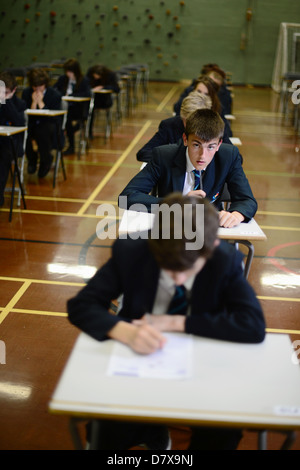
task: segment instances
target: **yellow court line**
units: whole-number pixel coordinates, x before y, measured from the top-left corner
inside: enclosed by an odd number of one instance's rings
[[[129,145],[111,169],[95,189],[82,207],[78,212],[78,215],[82,215],[96,196],[103,188],[107,183],[120,166],[125,159],[126,159],[128,155],[138,142],[151,124],[149,119],[144,125],[137,135]]]
[[[296,213],[280,212],[261,211],[257,211],[256,215],[270,215],[281,216],[296,217],[300,217],[300,213]]]
[[[177,85],[175,86],[173,86],[164,99],[156,109],[156,112],[160,112],[175,93],[179,88],[179,86]]]
[[[66,317],[69,315],[65,312],[56,312],[46,311],[34,310],[24,309],[12,308],[11,311],[13,313],[20,313],[31,314],[44,315],[51,316]]]
[[[100,219],[102,218],[116,220],[120,220],[119,216],[111,216],[107,215],[105,216],[101,216],[94,214],[83,214],[64,212],[45,211],[39,210],[30,210],[28,209],[24,210],[20,209],[18,210],[14,210],[14,212],[16,212],[24,214],[47,215],[54,216],[75,217],[94,218]],[[3,212],[9,212],[9,209],[2,209]],[[90,204],[95,203],[95,201],[94,201]]]
[[[65,312],[59,312],[36,310],[32,310],[16,308],[11,308],[9,313],[17,313],[28,314],[39,315],[43,315],[66,318],[69,315]],[[282,329],[270,328],[266,328],[266,333],[270,333],[289,334],[300,334],[300,330]],[[0,323],[2,322],[7,315],[1,320],[1,313],[0,315]]]
[[[0,324],[1,324],[12,309],[14,306],[19,300],[31,284],[31,281],[25,281],[22,286],[21,286],[13,297],[2,311],[0,315]]]
[[[258,299],[263,300],[270,300],[283,301],[296,302],[300,302],[300,299],[298,298],[292,298],[280,297],[262,296],[257,296]]]
[[[57,281],[38,279],[33,278],[31,279],[23,278],[19,278],[4,276],[0,276],[0,281],[7,281],[27,283],[31,283],[46,284],[52,285],[73,286],[84,286],[87,284],[85,283],[74,282],[66,281]],[[276,297],[270,296],[256,296],[261,300],[274,300],[295,302],[299,302],[300,300],[299,298]]]
[[[300,330],[294,330],[284,329],[280,329],[266,328],[266,332],[269,333],[274,333],[291,334],[300,334]]]
[[[52,285],[71,286],[83,286],[87,285],[84,283],[80,283],[64,281],[56,281],[37,279],[17,278],[4,276],[0,276],[0,281],[5,281],[20,282],[24,283],[29,282],[29,283],[46,284]]]
[[[287,227],[281,226],[264,226],[260,225],[260,228],[263,230],[269,229],[270,230],[274,230],[291,231],[300,231],[300,227],[291,227],[285,226]]]
[[[87,200],[86,199],[66,198],[62,197],[48,196],[32,196],[26,195],[26,199],[31,200],[51,201],[54,202],[64,202],[79,203],[83,203]],[[109,204],[118,206],[117,205],[117,201],[103,200],[96,200],[93,202],[100,204]]]
[[[253,175],[270,176],[287,177],[293,177],[297,178],[300,177],[300,173],[286,173],[288,172],[282,173],[277,172],[261,171],[249,170],[245,170],[246,173],[250,175],[250,174]]]

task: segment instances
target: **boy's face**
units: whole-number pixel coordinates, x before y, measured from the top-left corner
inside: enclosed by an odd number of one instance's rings
[[[188,152],[190,160],[192,164],[196,170],[202,170],[206,168],[212,160],[215,154],[218,150],[222,142],[221,139],[216,138],[206,143],[193,133],[187,137],[183,134],[184,145],[188,147]]]

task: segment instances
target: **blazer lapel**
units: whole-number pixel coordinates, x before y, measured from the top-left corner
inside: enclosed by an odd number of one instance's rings
[[[173,188],[174,193],[176,191],[182,192],[184,184],[185,179],[186,167],[186,148],[183,144],[183,143],[179,145],[179,149],[174,159],[173,167],[172,167],[171,172],[171,176]]]

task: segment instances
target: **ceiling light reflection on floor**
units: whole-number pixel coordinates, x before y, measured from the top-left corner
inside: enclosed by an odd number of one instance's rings
[[[49,273],[58,274],[66,274],[75,276],[86,279],[91,277],[96,273],[97,269],[96,267],[85,265],[71,265],[60,263],[49,263],[47,269]]]
[[[27,399],[30,397],[32,390],[33,389],[29,386],[14,384],[10,382],[0,382],[0,395],[8,395],[9,397],[10,398],[19,400],[22,399]]]
[[[275,287],[283,289],[287,288],[291,288],[295,289],[295,288],[300,286],[300,275],[292,274],[293,273],[289,274],[279,273],[281,274],[271,274],[262,276],[261,279],[262,285]]]

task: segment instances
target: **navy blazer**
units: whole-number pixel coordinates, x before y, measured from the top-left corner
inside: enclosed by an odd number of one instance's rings
[[[5,104],[1,105],[0,103],[0,126],[25,126],[25,117],[24,112],[26,109],[26,103],[14,94],[11,99],[6,99]],[[24,133],[20,133],[13,136],[12,137],[15,147],[18,156],[22,156],[24,152],[23,147]],[[7,137],[0,137],[0,145],[7,141]]]
[[[147,211],[151,212],[151,204],[155,204],[160,203],[163,198],[170,193],[183,190],[186,171],[186,148],[183,144],[181,145],[172,144],[154,148],[152,160],[129,182],[120,195],[119,198],[119,206],[128,210],[134,204],[143,204]],[[210,200],[216,198],[214,204],[219,211],[221,207],[220,195],[226,182],[231,199],[230,212],[237,211],[244,215],[246,221],[250,220],[255,214],[257,209],[257,203],[253,195],[248,181],[243,170],[241,159],[238,148],[234,145],[222,144],[215,154],[213,159],[206,169],[203,179],[203,189],[206,193],[206,197]],[[158,197],[153,196],[149,193],[156,187]],[[143,210],[143,208],[131,208],[137,210]],[[127,200],[120,198],[122,196],[126,196]]]
[[[137,160],[147,162],[152,158],[152,149],[159,146],[170,144],[178,143],[182,142],[182,136],[185,131],[184,127],[183,122],[180,116],[175,116],[165,119],[160,122],[158,130],[154,136],[138,151],[137,156]],[[225,126],[223,141],[225,143],[231,144],[227,131]]]
[[[101,268],[81,291],[67,303],[69,319],[73,324],[94,338],[100,341],[106,339],[108,331],[115,326],[118,321],[123,320],[129,322],[133,319],[141,318],[146,312],[151,313],[153,308],[157,289],[160,270],[149,248],[148,240],[139,238],[135,240],[129,239],[118,239],[113,246],[111,259]],[[231,245],[221,241],[220,245],[216,248],[212,256],[195,278],[190,297],[191,314],[187,318],[185,326],[186,333],[230,341],[255,343],[263,340],[265,335],[265,323],[261,307],[252,288],[244,276],[241,265],[243,255]],[[118,298],[123,293],[123,303],[122,308],[118,315],[109,313],[111,301]],[[141,259],[143,265],[141,269]]]

